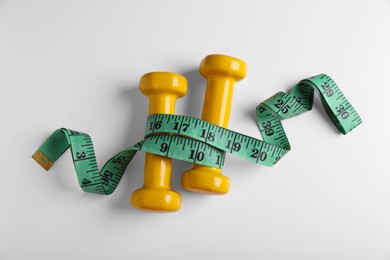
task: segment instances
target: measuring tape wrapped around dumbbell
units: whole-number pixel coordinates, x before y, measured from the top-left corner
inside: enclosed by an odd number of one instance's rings
[[[70,147],[73,160],[80,186],[84,191],[101,194],[110,194],[115,190],[127,167],[135,155],[137,151],[142,151],[184,161],[217,168],[223,168],[226,152],[233,154],[250,161],[267,166],[274,166],[291,148],[280,120],[290,118],[311,110],[313,103],[313,96],[315,89],[318,93],[327,114],[336,127],[341,133],[346,134],[363,122],[358,114],[342,93],[334,81],[328,75],[321,74],[301,81],[292,90],[290,94],[279,92],[261,103],[256,107],[257,120],[263,140],[256,139],[210,123],[199,119],[179,115],[159,114],[152,114],[146,120],[145,139],[120,152],[106,162],[101,171],[99,172],[91,138],[88,134],[64,128],[56,130],[38,149],[33,157],[44,169],[49,170],[53,163]]]

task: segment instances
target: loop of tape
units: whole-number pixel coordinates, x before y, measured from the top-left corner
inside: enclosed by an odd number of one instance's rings
[[[91,138],[88,134],[64,128],[56,130],[38,149],[33,158],[47,171],[57,159],[70,147],[72,157],[80,186],[86,192],[111,195],[119,183],[128,165],[139,150],[175,159],[218,168],[223,168],[226,152],[236,155],[247,160],[267,166],[274,166],[291,148],[281,123],[282,119],[290,118],[311,110],[313,103],[313,93],[317,91],[327,114],[336,127],[341,133],[346,134],[363,122],[361,118],[342,93],[334,81],[328,75],[322,74],[303,80],[294,86],[290,94],[279,92],[258,105],[256,109],[257,120],[263,140],[256,139],[198,119],[179,115],[157,114],[150,115],[147,119],[144,140],[139,142],[120,152],[106,162],[101,171],[99,172]]]

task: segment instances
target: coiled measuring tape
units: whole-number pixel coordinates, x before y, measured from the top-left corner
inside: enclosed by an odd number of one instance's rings
[[[80,186],[86,192],[111,195],[119,183],[128,165],[139,150],[180,160],[218,168],[223,168],[226,152],[233,154],[250,161],[267,166],[274,166],[291,148],[280,120],[290,118],[311,110],[313,103],[313,96],[315,89],[318,93],[327,114],[340,133],[346,134],[363,122],[360,116],[344,96],[335,82],[329,76],[322,74],[310,78],[304,79],[294,86],[290,94],[279,92],[258,105],[256,109],[257,120],[263,140],[256,139],[198,119],[179,115],[157,114],[150,115],[146,120],[145,139],[120,152],[106,162],[101,171],[99,172],[92,141],[88,134],[64,128],[56,130],[38,149],[33,157],[44,169],[49,170],[53,163],[70,147],[72,157]]]

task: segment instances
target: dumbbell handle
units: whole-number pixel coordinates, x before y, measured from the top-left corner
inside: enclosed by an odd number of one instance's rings
[[[144,188],[159,188],[170,189],[171,176],[172,166],[172,159],[158,155],[149,153],[145,153],[144,176]],[[163,94],[149,95],[149,106],[148,115],[159,113],[166,114],[173,114],[175,111],[175,104],[176,98]]]
[[[149,96],[149,106],[148,115],[159,113],[162,114],[174,114],[175,110],[175,102],[177,98],[177,97],[171,95],[163,94],[155,94]]]
[[[227,128],[230,116],[230,112],[233,94],[233,90],[235,81],[233,78],[220,77],[216,76],[212,76],[207,79],[207,83],[205,96],[203,106],[202,115],[201,119],[211,123]]]
[[[203,106],[202,114],[201,119],[217,125],[227,128],[229,123],[231,106],[232,102],[234,83],[236,82],[233,78],[229,78],[216,76],[212,76],[207,78],[207,82],[206,89]],[[222,173],[221,169],[219,169],[212,167],[194,164],[193,169],[196,170],[211,170],[215,172]]]

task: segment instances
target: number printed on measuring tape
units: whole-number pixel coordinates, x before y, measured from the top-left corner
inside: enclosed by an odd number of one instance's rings
[[[223,168],[226,152],[233,154],[249,161],[267,166],[274,166],[291,148],[281,123],[281,119],[287,119],[311,110],[313,103],[313,94],[317,91],[327,114],[336,127],[341,133],[346,134],[363,122],[361,118],[342,93],[335,82],[328,76],[324,74],[316,76],[303,80],[294,86],[290,94],[279,92],[258,105],[256,111],[259,130],[263,140],[244,135],[199,119],[180,115],[156,114],[151,115],[147,118],[144,139],[117,154],[105,163],[101,171],[99,171],[91,138],[88,134],[64,128],[56,130],[38,149],[33,158],[43,167],[48,170],[55,161],[70,147],[71,153],[79,184],[84,191],[101,194],[111,194],[119,183],[128,165],[139,150],[175,159],[218,168]]]

